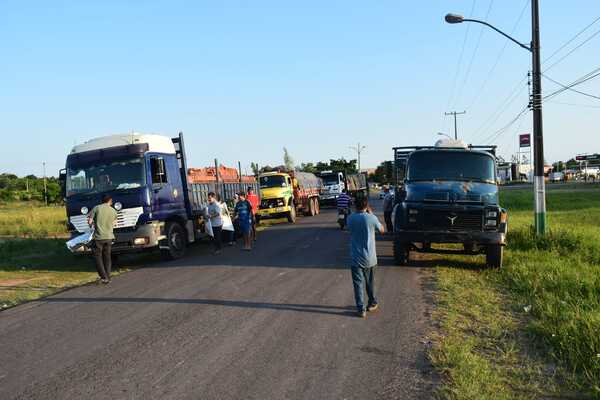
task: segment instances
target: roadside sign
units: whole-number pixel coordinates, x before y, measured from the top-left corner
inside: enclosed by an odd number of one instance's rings
[[[530,134],[520,134],[519,137],[519,141],[520,147],[530,147],[531,145],[531,139]]]
[[[587,161],[600,160],[600,154],[592,154],[590,155],[579,155],[574,158],[578,161]]]

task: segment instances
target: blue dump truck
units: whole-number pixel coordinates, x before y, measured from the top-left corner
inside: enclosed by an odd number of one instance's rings
[[[82,144],[74,146],[66,161],[66,168],[60,171],[60,178],[64,191],[69,232],[76,236],[88,231],[87,216],[93,207],[101,203],[102,195],[109,194],[113,199],[113,207],[119,212],[114,231],[116,236],[112,252],[117,254],[158,248],[168,258],[175,259],[184,256],[187,245],[205,236],[204,224],[208,193],[213,190],[227,200],[248,186],[254,186],[257,191],[259,185],[244,183],[213,183],[201,184],[188,182],[186,156],[182,132],[174,138],[159,135],[134,133],[95,138]],[[84,246],[78,250],[83,253],[89,252],[89,248]]]
[[[434,146],[418,147],[394,147],[395,178],[397,186],[393,216],[394,228],[394,260],[399,265],[406,265],[409,261],[410,251],[457,254],[485,254],[487,267],[501,268],[507,231],[507,211],[499,205],[496,167],[495,146],[468,146],[456,141],[449,142],[441,141]]]

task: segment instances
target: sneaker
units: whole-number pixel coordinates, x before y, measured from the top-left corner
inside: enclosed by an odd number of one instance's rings
[[[110,280],[108,279],[101,279],[101,283],[105,284],[109,284],[110,282]]]
[[[371,305],[367,307],[367,311],[372,312],[378,310],[379,306],[377,303],[372,305]]]
[[[357,312],[357,316],[361,318],[366,318],[367,314],[366,311],[362,310],[364,311],[359,311]]]

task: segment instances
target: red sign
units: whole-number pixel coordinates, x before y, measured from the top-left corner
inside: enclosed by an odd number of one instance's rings
[[[521,134],[520,136],[519,134],[519,139],[520,147],[530,147],[531,145],[531,139],[530,134]]]

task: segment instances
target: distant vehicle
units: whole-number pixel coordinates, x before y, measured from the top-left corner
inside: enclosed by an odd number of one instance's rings
[[[341,171],[335,171],[330,170],[319,172],[318,175],[323,181],[324,188],[321,198],[321,203],[324,204],[335,205],[337,199],[344,189],[345,189],[350,196],[355,198],[362,195],[367,195],[369,190],[367,182],[367,177],[365,173],[347,174]]]
[[[259,177],[261,200],[260,206],[256,214],[257,223],[262,219],[271,218],[277,218],[286,217],[289,223],[294,223],[298,212],[302,212],[305,216],[313,216],[320,213],[320,197],[323,187],[322,180],[313,174],[309,173],[293,171],[278,171],[262,173]]]
[[[560,172],[552,172],[549,177],[549,181],[554,182],[559,182],[564,181],[564,173]]]
[[[397,264],[406,265],[411,251],[441,253],[470,254],[486,253],[486,264],[490,267],[501,268],[507,229],[507,211],[499,206],[496,166],[495,146],[472,146],[438,143],[436,146],[416,147],[395,147],[394,151],[396,175],[398,177],[394,211],[394,257]],[[457,243],[463,245],[463,249],[446,249],[434,248],[433,244]]]
[[[159,135],[134,133],[99,137],[73,147],[66,161],[66,168],[60,172],[60,181],[64,192],[68,226],[73,238],[89,230],[87,216],[94,206],[99,205],[104,194],[111,195],[118,214],[114,229],[115,241],[112,249],[115,254],[159,248],[166,257],[175,259],[183,256],[189,243],[206,236],[203,217],[207,203],[208,192],[213,191],[218,193],[237,192],[248,186],[258,187],[256,183],[228,183],[223,185],[189,182],[183,134],[173,138]],[[87,246],[81,246],[77,252],[89,253],[91,249]]]

